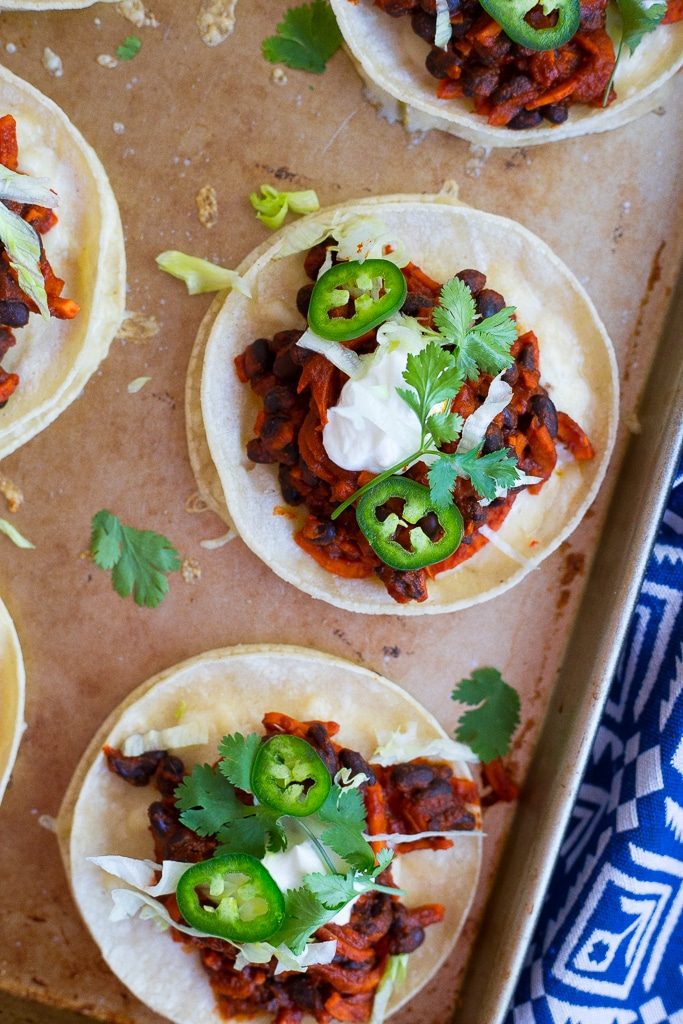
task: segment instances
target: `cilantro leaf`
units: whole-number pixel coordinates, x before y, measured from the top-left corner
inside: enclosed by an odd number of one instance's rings
[[[459,436],[462,430],[463,424],[463,418],[458,414],[446,411],[428,416],[427,427],[435,443],[440,444],[455,441]]]
[[[387,891],[389,887],[377,885],[376,878],[385,871],[393,859],[393,851],[385,848],[379,852],[377,865],[370,871],[351,870],[344,875],[315,873],[307,874],[304,878],[305,884],[325,907],[337,911],[357,896],[365,892],[375,889]],[[388,890],[399,894],[402,890]]]
[[[428,471],[428,477],[431,499],[438,508],[443,509],[453,504],[453,490],[458,473],[458,465],[455,456],[444,455],[432,463]]]
[[[660,23],[666,14],[667,6],[665,2],[652,3],[647,0],[616,0],[622,22],[622,44],[628,47],[629,51],[633,53],[642,40],[644,35],[654,30]]]
[[[238,802],[238,810],[234,817],[218,831],[217,836],[219,843],[214,855],[230,853],[247,853],[260,859],[264,856],[267,850],[277,852],[286,849],[287,842],[285,831],[279,821],[280,815],[264,806],[251,806],[243,805]]]
[[[337,824],[324,831],[320,837],[321,841],[352,867],[362,871],[370,869],[374,863],[374,853],[370,845],[355,827],[343,824]]]
[[[316,813],[319,818],[326,822],[334,824],[344,824],[353,826],[362,832],[366,826],[366,811],[362,793],[358,788],[343,788],[333,783],[325,801]]]
[[[233,786],[210,766],[206,765],[195,765],[192,772],[175,790],[176,805],[181,809],[180,820],[184,825],[201,836],[213,835],[239,811],[239,804]]]
[[[132,60],[139,52],[142,46],[141,40],[136,36],[131,35],[125,38],[121,44],[116,48],[116,55],[119,60],[124,61]]]
[[[408,355],[406,369],[403,373],[403,378],[414,390],[398,388],[398,393],[415,412],[423,425],[432,411],[433,406],[453,398],[461,388],[463,381],[462,376],[456,365],[454,356],[445,350],[436,342],[432,341],[418,353]]]
[[[325,802],[317,813],[318,818],[331,825],[320,836],[321,841],[352,867],[361,870],[371,869],[374,864],[374,853],[369,843],[364,839],[362,834],[366,826],[366,812],[362,794],[358,788],[350,789],[333,785]]]
[[[285,895],[285,915],[282,927],[269,942],[276,946],[283,943],[287,946],[296,954],[303,952],[307,942],[317,930],[334,916],[334,912],[325,907],[309,889],[304,887],[293,890],[286,890]]]
[[[220,773],[226,778],[237,788],[251,794],[251,772],[256,755],[261,742],[261,737],[255,733],[244,736],[240,733],[224,736],[219,745],[218,749],[222,758],[218,766]]]
[[[508,488],[514,485],[518,479],[518,471],[516,459],[507,449],[502,449],[480,456],[481,445],[463,454],[459,454],[453,457],[457,467],[457,475],[465,477],[469,479],[475,491],[481,496],[489,501],[495,499],[497,487]]]
[[[460,681],[452,691],[452,699],[475,708],[463,714],[455,732],[456,739],[468,745],[484,764],[504,756],[509,752],[512,736],[519,723],[520,713],[520,699],[513,687],[505,683],[498,669],[488,667],[475,670],[470,677]]]
[[[276,28],[276,35],[266,38],[262,44],[262,54],[271,63],[281,63],[292,69],[299,69],[318,74],[323,72],[327,62],[342,45],[342,37],[333,12],[327,0],[313,0],[287,11],[283,20]]]
[[[476,305],[470,289],[457,276],[445,283],[441,290],[439,304],[433,309],[433,320],[442,337],[442,343],[453,345],[456,365],[464,378],[476,380],[482,370],[494,376],[513,363],[510,349],[517,336],[516,325],[511,318],[515,307],[507,307],[477,324]]]
[[[102,510],[93,517],[91,528],[91,542],[90,553],[95,563],[101,568],[112,571],[112,586],[120,596],[126,597],[133,593],[136,605],[154,608],[162,602],[168,591],[167,574],[180,568],[180,559],[178,553],[166,537],[151,531],[143,531],[123,525],[115,515],[106,510]]]

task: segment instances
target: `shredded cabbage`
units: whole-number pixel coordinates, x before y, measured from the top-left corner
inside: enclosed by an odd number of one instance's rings
[[[380,841],[395,845],[414,842],[422,839],[439,838],[445,838],[450,839],[459,838],[463,836],[483,836],[487,834],[479,830],[453,830],[449,831],[426,831],[413,834],[393,833],[389,833],[365,834],[364,838],[370,842]]]
[[[16,172],[5,166],[0,164],[0,200],[14,201],[24,204],[32,204],[51,209],[59,205],[58,196],[50,188],[48,179],[35,177],[30,175]]]
[[[452,33],[448,0],[436,0],[436,17],[434,45],[445,50],[447,49]]]
[[[318,336],[309,328],[296,343],[300,347],[321,354],[351,379],[357,379],[362,373],[362,362],[358,354],[339,343],[323,339]]]
[[[520,565],[526,567],[534,563],[534,558],[528,558],[519,552],[487,525],[479,526],[479,532],[495,547]]]
[[[174,726],[161,730],[150,730],[143,734],[133,734],[125,739],[122,750],[125,757],[138,756],[148,751],[173,749],[206,744],[209,739],[209,731],[206,724],[197,722]]]
[[[179,879],[193,864],[173,861],[163,861],[161,866],[152,861],[114,855],[107,855],[99,857],[89,857],[88,860],[109,874],[133,886],[138,890],[152,897],[156,897],[175,893]],[[160,870],[161,876],[160,881],[150,883],[150,879]]]
[[[11,267],[16,271],[19,286],[37,305],[44,319],[50,319],[44,280],[39,264],[41,249],[39,237],[35,229],[18,215],[10,210],[0,201],[0,240],[5,247]]]
[[[284,944],[274,947],[268,943],[246,943],[242,945],[235,961],[236,970],[240,970],[249,963],[264,964],[274,957],[277,961],[275,975],[288,971],[295,971],[301,973],[305,973],[308,967],[317,964],[330,964],[334,958],[337,944],[335,940],[330,941],[309,943],[301,954],[295,954]]]
[[[0,533],[3,534],[18,547],[22,549],[35,549],[35,545],[33,544],[18,531],[15,526],[5,519],[0,518]]]
[[[333,235],[338,244],[330,248],[337,251],[341,259],[363,261],[368,258],[381,258],[389,260],[401,268],[408,262],[402,241],[388,230],[384,222],[378,217],[338,210],[327,220],[316,219],[310,222],[305,220],[289,230],[281,241],[274,259],[279,259],[307,250]]]
[[[333,780],[335,784],[343,788],[348,789],[358,788],[365,783],[369,781],[369,777],[363,772],[353,774],[352,768],[346,767],[342,767],[335,775]]]
[[[305,190],[288,192],[279,190],[267,184],[261,184],[260,189],[261,195],[255,192],[250,195],[250,203],[256,211],[257,218],[267,227],[274,231],[282,225],[289,210],[297,214],[308,214],[316,211],[321,207],[315,190]]]
[[[378,732],[378,745],[369,762],[385,766],[419,758],[441,758],[450,762],[462,761],[469,762],[477,762],[478,758],[468,746],[445,737],[425,741],[418,738],[416,722],[412,721],[404,728],[391,732]]]
[[[169,250],[157,255],[156,262],[161,270],[176,278],[184,281],[190,295],[234,289],[251,299],[251,291],[239,274],[202,258],[192,256],[179,251]]]
[[[512,397],[512,389],[509,384],[502,380],[505,369],[491,381],[488,393],[483,403],[470,415],[465,420],[459,442],[456,450],[457,454],[464,454],[477,447],[483,442],[487,429],[495,417],[506,408]]]
[[[128,383],[127,390],[129,394],[137,394],[152,378],[148,376],[141,376]]]
[[[389,956],[384,972],[377,987],[374,998],[371,1018],[368,1024],[383,1024],[390,999],[394,988],[401,987],[405,982],[407,975],[409,954]]]

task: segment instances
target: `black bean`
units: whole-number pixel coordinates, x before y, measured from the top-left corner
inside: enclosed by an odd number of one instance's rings
[[[289,468],[284,465],[279,465],[278,474],[279,483],[282,495],[286,503],[295,506],[300,504],[304,501],[304,496],[292,478]]]
[[[411,26],[416,35],[433,45],[435,37],[436,19],[418,7],[411,15]]]
[[[552,438],[557,437],[558,424],[556,408],[550,397],[546,394],[541,393],[533,396],[530,401],[530,405],[533,412],[548,430]]]
[[[307,275],[314,283],[317,279],[318,273],[326,258],[328,245],[332,244],[333,240],[328,238],[309,250],[304,260],[304,268]]]
[[[530,345],[524,345],[517,357],[517,364],[523,368],[529,370],[536,370],[535,353],[533,347]]]
[[[277,379],[281,381],[291,381],[297,379],[299,375],[299,368],[293,358],[289,348],[285,348],[277,355],[273,364],[273,372]]]
[[[286,330],[275,333],[269,344],[274,355],[276,355],[292,347],[299,339],[303,335],[303,330]]]
[[[148,784],[155,773],[159,764],[165,755],[165,751],[148,751],[140,755],[132,756],[125,756],[116,751],[106,754],[109,769],[131,785],[136,786],[144,786]]]
[[[288,351],[289,357],[294,365],[299,368],[302,368],[309,359],[313,357],[314,353],[295,344]]]
[[[496,314],[505,307],[505,298],[499,293],[491,289],[484,289],[476,296],[476,302],[477,310],[483,320]]]
[[[296,404],[296,394],[284,385],[277,385],[267,392],[263,399],[264,411],[269,415],[289,413]]]
[[[305,318],[307,318],[311,295],[315,285],[314,283],[310,283],[303,286],[298,290],[296,298],[296,304],[298,312]]]
[[[418,925],[414,925],[405,929],[398,930],[390,929],[389,936],[388,951],[390,955],[399,955],[412,952],[420,946],[424,941],[425,934],[423,928]]]
[[[479,96],[488,97],[497,89],[501,72],[496,68],[479,65],[465,67],[461,78],[464,94],[469,97]]]
[[[519,370],[517,364],[513,362],[511,366],[506,370],[501,379],[512,386],[517,382],[519,375]]]
[[[427,56],[425,62],[425,66],[428,72],[434,77],[438,79],[444,79],[448,77],[450,72],[462,65],[462,59],[449,51],[438,48],[433,48]]]
[[[331,543],[336,539],[337,531],[335,524],[330,520],[320,520],[306,532],[306,537],[313,543],[317,545],[324,546]]]
[[[543,116],[552,124],[560,124],[565,122],[569,116],[569,112],[567,107],[561,104],[550,104],[540,109]]]
[[[437,515],[431,511],[430,513],[420,519],[417,525],[431,540],[435,540],[442,531]]]
[[[420,293],[408,291],[406,298],[401,308],[402,312],[409,316],[417,316],[420,310],[424,308],[430,308],[434,305],[434,301],[431,296],[427,296]]]
[[[244,370],[249,380],[251,380],[268,372],[272,364],[272,357],[268,340],[264,338],[259,338],[250,344],[244,352]]]
[[[420,7],[427,13],[432,15],[436,15],[436,0],[419,0]],[[452,16],[458,14],[461,8],[461,0],[448,0],[448,5],[449,15]]]
[[[486,275],[474,269],[465,269],[454,275],[459,279],[470,289],[471,293],[475,296],[485,287],[486,281]]]
[[[254,463],[265,464],[273,463],[277,461],[276,457],[266,448],[260,438],[255,438],[248,441],[246,449],[248,458]]]
[[[382,9],[388,15],[395,18],[400,17],[412,12],[417,5],[418,0],[383,0]]]
[[[533,91],[533,84],[530,78],[524,75],[518,74],[513,76],[501,84],[494,94],[493,99],[496,105],[515,99],[520,96]]]
[[[434,773],[429,765],[404,763],[396,765],[392,768],[391,775],[392,783],[400,790],[404,792],[409,792],[416,789],[418,790],[425,789],[434,779]]]
[[[288,994],[298,1009],[308,1011],[317,1018],[324,1014],[324,1006],[321,992],[318,987],[310,983],[309,978],[294,974],[286,979],[285,984]]]
[[[165,796],[172,796],[176,788],[182,781],[184,774],[184,765],[181,759],[171,755],[166,754],[162,759],[158,767],[155,780],[156,786],[160,793]]]
[[[25,326],[29,318],[29,311],[27,305],[23,302],[19,300],[0,300],[0,324],[15,328]]]
[[[487,429],[485,435],[484,443],[482,447],[482,454],[487,454],[491,452],[501,450],[505,445],[502,430],[497,425],[491,424]]]
[[[314,723],[308,729],[306,735],[307,738],[315,748],[331,775],[334,776],[338,770],[338,758],[326,729],[321,723]]]
[[[517,425],[517,413],[509,406],[502,411],[503,426],[505,430],[512,431]],[[501,379],[505,380],[506,375]]]
[[[178,813],[175,808],[161,802],[153,802],[148,809],[148,817],[153,835],[160,837],[165,837],[175,832],[178,826]]]
[[[543,115],[538,108],[533,110],[522,110],[507,123],[506,127],[511,130],[523,130],[535,127],[541,123],[543,119]]]
[[[376,777],[369,765],[365,760],[360,753],[346,748],[342,748],[338,755],[341,766],[348,768],[355,774],[364,773],[368,778],[370,785],[374,785],[376,781]]]

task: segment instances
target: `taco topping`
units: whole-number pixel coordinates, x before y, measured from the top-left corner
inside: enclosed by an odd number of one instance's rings
[[[432,47],[424,62],[429,73],[440,81],[436,93],[440,99],[472,98],[475,112],[486,117],[490,125],[517,130],[534,128],[545,120],[553,124],[566,122],[571,104],[607,105],[617,97],[612,85],[614,70],[624,44],[633,52],[646,32],[654,30],[660,22],[673,22],[683,19],[683,4],[678,0],[665,4],[618,3],[623,35],[617,55],[606,25],[609,0],[555,0],[537,5],[530,0],[437,0],[375,0],[375,5],[393,17],[410,15],[412,30]],[[450,33],[437,42],[438,8],[446,4],[450,18]]]
[[[220,1009],[226,1018],[270,1012],[279,1024],[298,1024],[308,1012],[321,1024],[331,1021],[382,1021],[392,984],[405,972],[405,957],[424,942],[425,928],[444,919],[444,907],[438,903],[408,909],[392,875],[397,859],[419,848],[443,849],[452,845],[454,834],[478,829],[479,799],[475,782],[454,777],[451,765],[421,757],[406,762],[375,764],[335,741],[339,727],[335,722],[301,721],[273,711],[263,718],[265,735],[227,735],[219,746],[220,759],[214,766],[196,765],[188,775],[181,760],[163,750],[128,757],[110,747],[104,750],[109,769],[136,787],[153,782],[162,797],[148,808],[158,866],[155,883],[146,885],[150,863],[118,857],[92,858],[96,864],[135,887],[112,892],[115,920],[141,910],[172,927],[172,938],[197,949]]]
[[[65,282],[55,276],[45,254],[41,239],[58,221],[52,207],[57,204],[57,196],[48,189],[45,182],[16,172],[18,164],[18,148],[15,119],[10,114],[0,118],[0,242],[0,362],[15,342],[14,329],[25,326],[31,312],[71,320],[80,310],[73,300],[60,297]],[[4,371],[0,365],[0,408],[5,405],[20,383],[19,375]]]
[[[492,540],[522,488],[535,495],[556,466],[558,440],[575,459],[592,459],[594,450],[583,429],[556,407],[540,380],[539,344],[533,331],[522,332],[502,295],[488,287],[484,273],[465,268],[443,286],[402,257],[400,243],[387,239],[381,224],[357,217],[308,250],[303,268],[314,283],[300,287],[296,306],[309,322],[307,330],[293,329],[253,341],[235,360],[238,378],[249,385],[262,403],[246,453],[252,462],[276,464],[283,500],[309,513],[295,534],[296,543],[328,571],[348,579],[378,576],[396,602],[425,601],[428,578],[459,565]],[[326,295],[321,307],[310,311],[318,288]],[[387,299],[383,322],[378,323],[374,311]],[[386,313],[405,288],[400,309]],[[382,241],[380,259],[370,234]],[[374,310],[368,321],[357,309]],[[317,333],[321,326],[330,331],[327,339]],[[341,325],[337,340],[331,340],[338,321]]]

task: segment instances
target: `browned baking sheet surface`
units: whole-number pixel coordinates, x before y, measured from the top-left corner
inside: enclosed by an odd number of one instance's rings
[[[316,188],[323,203],[376,193],[438,190],[446,179],[457,179],[464,201],[518,219],[550,243],[588,288],[616,345],[623,386],[621,440],[610,477],[612,481],[655,345],[682,250],[676,172],[683,159],[681,83],[673,84],[658,111],[616,132],[536,149],[482,153],[457,140],[434,133],[418,142],[376,117],[345,55],[337,54],[322,77],[287,70],[285,84],[276,84],[259,48],[288,5],[280,0],[239,0],[235,33],[214,49],[202,43],[194,21],[199,0],[158,0],[150,5],[161,26],[137,30],[106,4],[75,13],[0,16],[0,55],[8,67],[57,100],[100,154],[119,199],[129,251],[129,310],[153,319],[149,333],[114,342],[109,358],[78,400],[50,429],[3,463],[2,471],[23,489],[26,501],[13,521],[36,544],[36,551],[18,551],[0,536],[0,591],[13,616],[23,644],[28,677],[27,730],[0,814],[3,911],[0,921],[0,989],[118,1021],[148,1022],[156,1018],[127,993],[102,964],[70,901],[49,823],[82,750],[101,720],[134,686],[166,666],[201,651],[238,642],[289,642],[308,645],[361,662],[406,686],[450,729],[458,717],[449,697],[452,684],[478,664],[496,664],[523,695],[523,723],[514,757],[520,777],[529,759],[601,523],[606,491],[571,541],[509,594],[469,612],[420,619],[358,617],[307,598],[274,576],[238,540],[210,552],[199,541],[223,534],[223,524],[210,513],[191,515],[184,508],[195,487],[186,454],[183,415],[184,374],[194,336],[210,297],[187,298],[181,285],[155,271],[154,256],[164,248],[179,248],[234,265],[266,236],[245,198],[261,181]],[[85,558],[91,515],[105,506],[132,524],[165,532],[202,571],[197,583],[173,576],[170,596],[158,610],[143,610],[113,594],[109,578]],[[402,1024],[445,1024],[513,809],[497,807],[488,814],[485,870],[475,910],[449,966],[397,1017]],[[136,59],[110,70],[96,62],[134,32],[143,39]],[[205,184],[216,188],[219,214],[210,230],[198,220],[194,197]],[[51,77],[40,62],[47,45],[63,58],[63,77]],[[129,395],[126,385],[140,375],[152,378],[139,394]]]

